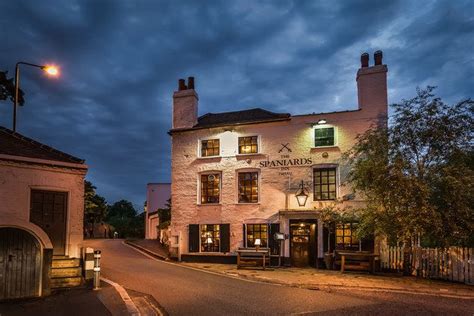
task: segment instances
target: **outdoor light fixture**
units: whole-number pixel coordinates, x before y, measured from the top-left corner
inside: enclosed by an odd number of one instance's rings
[[[302,179],[300,186],[300,187],[295,195],[297,200],[298,204],[300,207],[305,206],[306,202],[308,198],[308,194],[305,189],[304,185],[304,181]]]
[[[17,62],[15,68],[15,91],[13,109],[13,131],[16,132],[16,124],[17,108],[18,104],[19,86],[19,74],[20,76],[19,67],[21,65],[25,65],[34,67],[39,68],[45,71],[49,76],[54,77],[58,76],[59,75],[59,71],[57,67],[52,65],[40,65],[24,62]]]
[[[319,125],[326,124],[327,123],[326,119],[321,119],[316,123]]]
[[[259,248],[261,245],[261,239],[257,238],[256,240],[255,238],[254,245],[256,246],[256,250],[259,250]]]

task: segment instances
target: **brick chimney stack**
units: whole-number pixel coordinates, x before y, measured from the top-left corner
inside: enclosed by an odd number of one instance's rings
[[[383,53],[379,50],[374,53],[374,65],[369,67],[369,54],[365,53],[361,54],[361,67],[358,71],[356,81],[357,81],[358,101],[359,108],[365,111],[369,111],[382,116],[386,118],[388,110],[387,81],[387,74],[388,70],[387,65],[382,63]]]
[[[197,124],[198,112],[198,95],[194,89],[194,77],[188,77],[188,82],[187,86],[184,79],[179,79],[178,84],[178,91],[175,91],[173,95],[173,122],[172,127],[173,129],[186,128],[190,128]]]

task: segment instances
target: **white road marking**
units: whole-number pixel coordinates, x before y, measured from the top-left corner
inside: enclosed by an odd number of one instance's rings
[[[135,304],[131,299],[127,292],[126,291],[121,285],[103,277],[101,277],[101,280],[113,286],[117,292],[118,292],[125,304],[130,315],[135,316],[141,316],[141,314]],[[161,312],[160,315],[162,316]]]

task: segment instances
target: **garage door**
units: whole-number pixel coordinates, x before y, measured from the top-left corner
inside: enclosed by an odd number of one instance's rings
[[[0,228],[0,300],[5,299],[38,296],[40,283],[41,264],[40,247],[38,242],[35,237],[26,231],[14,228]]]

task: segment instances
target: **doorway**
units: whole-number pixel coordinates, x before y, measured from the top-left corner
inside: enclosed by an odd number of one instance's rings
[[[301,267],[312,266],[316,266],[317,258],[317,220],[290,220],[290,257],[292,266]]]
[[[30,221],[43,229],[50,238],[53,245],[53,255],[65,255],[66,233],[67,205],[67,193],[63,192],[44,191],[38,190],[31,190],[31,197]]]
[[[17,298],[38,296],[39,292],[41,269],[41,252],[40,245],[34,236],[24,230],[15,228],[6,227],[0,229],[0,300]]]

